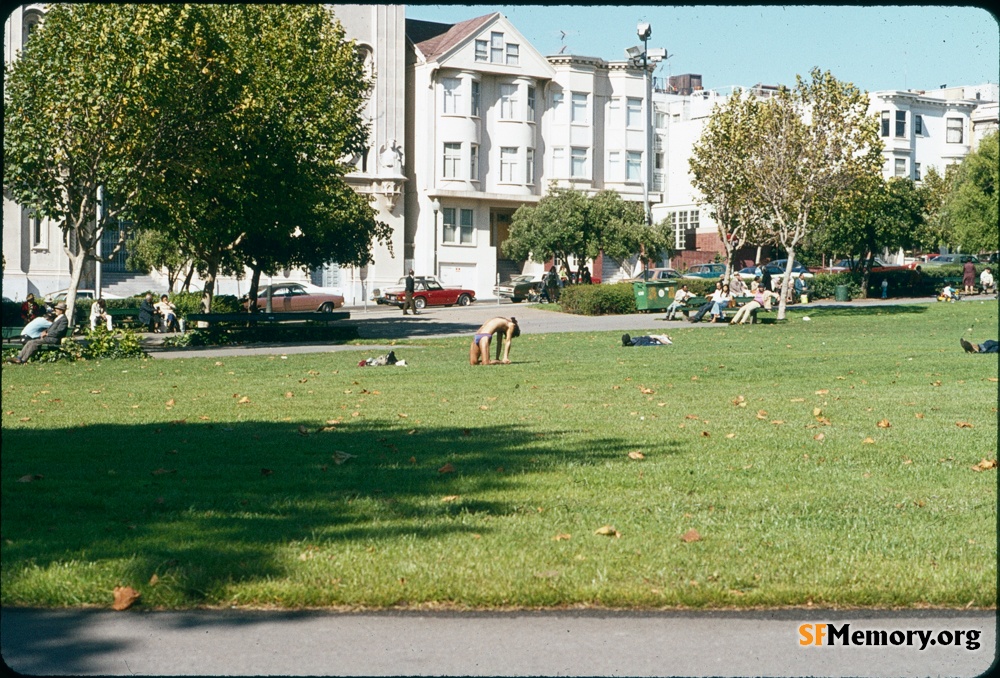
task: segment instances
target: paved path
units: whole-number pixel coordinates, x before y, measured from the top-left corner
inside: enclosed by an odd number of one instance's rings
[[[351,318],[346,323],[357,326],[361,339],[382,342],[404,339],[437,338],[456,336],[472,336],[485,321],[496,316],[516,316],[524,333],[585,332],[613,331],[632,334],[673,332],[682,328],[696,328],[707,331],[725,331],[726,324],[704,322],[693,324],[683,320],[665,321],[663,312],[600,316],[580,316],[549,310],[546,305],[513,304],[506,301],[499,304],[495,302],[476,302],[468,307],[427,308],[416,316],[403,316],[398,309],[384,306],[350,307]],[[354,350],[388,349],[389,345],[381,343],[363,345],[336,345],[319,342],[293,345],[279,344],[227,347],[204,347],[175,350],[161,350],[162,336],[149,334],[144,342],[156,358],[197,357],[217,357],[237,355],[284,354]],[[864,308],[935,303],[933,298],[892,300],[861,300],[849,302],[822,302],[790,308],[816,310],[834,308]],[[962,303],[976,302],[975,298]]]
[[[813,610],[787,610],[756,612],[682,612],[636,613],[602,611],[564,612],[472,613],[389,612],[363,613],[216,611],[165,612],[55,611],[7,609],[0,611],[0,636],[4,661],[19,673],[38,675],[287,675],[612,676],[975,676],[983,674],[996,659],[996,618],[992,612],[844,612]],[[802,623],[850,624],[849,633],[886,631],[886,646],[799,646]],[[936,644],[920,649],[919,634],[910,634],[916,644],[891,646],[892,638],[905,637],[907,631],[931,632]],[[962,644],[942,647],[937,639],[953,639],[960,630]],[[965,647],[969,631],[978,632],[976,641]]]

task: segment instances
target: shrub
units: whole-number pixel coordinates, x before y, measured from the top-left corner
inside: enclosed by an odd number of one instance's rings
[[[20,316],[20,311],[21,303],[15,301],[4,299],[0,308],[0,320],[3,326],[22,326],[23,322]]]
[[[559,301],[562,310],[571,313],[585,315],[630,314],[637,312],[632,285],[631,283],[619,283],[615,284],[585,285],[571,285],[562,289]]]
[[[838,273],[818,273],[808,282],[810,300],[815,299],[835,298],[836,286],[847,285],[850,298],[859,298],[861,293],[860,285],[861,277],[859,273],[845,272]]]
[[[80,356],[86,359],[100,359],[137,358],[146,356],[135,333],[127,329],[108,332],[102,325],[86,333]]]
[[[202,292],[180,292],[169,295],[171,301],[177,308],[179,317],[190,313],[198,313],[201,309]],[[213,299],[212,309],[214,313],[237,313],[243,310],[238,297],[231,295],[215,295]],[[144,293],[122,299],[110,299],[106,300],[108,308],[132,309],[138,307],[145,295]],[[161,293],[151,292],[154,297],[154,303],[159,300]],[[89,312],[89,303],[85,307]]]

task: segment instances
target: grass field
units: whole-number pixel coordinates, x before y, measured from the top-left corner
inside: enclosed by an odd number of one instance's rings
[[[614,333],[525,334],[515,342],[512,366],[469,367],[467,338],[403,342],[395,351],[409,367],[359,368],[356,361],[378,351],[284,356],[87,362],[3,368],[2,605],[108,606],[116,585],[134,586],[146,607],[249,606],[651,607],[856,606],[895,607],[996,607],[997,471],[972,468],[997,454],[997,355],[965,355],[957,340],[997,338],[997,303],[993,302],[850,309],[791,311],[786,325],[678,329],[673,346],[625,349]]]

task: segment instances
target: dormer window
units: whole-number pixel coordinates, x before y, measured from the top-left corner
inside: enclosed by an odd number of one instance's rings
[[[509,65],[515,66],[519,65],[519,45],[515,43],[506,43],[506,64]]]
[[[491,35],[491,62],[496,63],[502,63],[504,54],[504,38],[503,33],[493,32]]]
[[[488,61],[488,44],[486,40],[481,40],[477,39],[475,42],[475,60],[478,61],[484,62]]]
[[[505,42],[505,33],[495,31],[490,33],[489,41],[482,39],[475,40],[475,61],[519,66],[519,44]]]

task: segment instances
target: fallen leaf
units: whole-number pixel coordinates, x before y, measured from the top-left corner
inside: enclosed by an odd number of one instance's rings
[[[158,584],[159,580],[158,575],[154,573],[151,577],[149,581],[149,585],[151,586],[155,586]]]
[[[633,451],[628,453],[628,458],[635,460],[640,460],[645,458],[645,455],[638,451]]]
[[[885,419],[878,421],[877,426],[880,428],[890,428],[891,426],[890,422],[886,419]]]
[[[817,422],[822,425],[827,426],[831,425],[831,423],[829,419],[821,416],[816,418]]]
[[[114,596],[114,601],[111,608],[119,612],[125,610],[132,606],[142,595],[130,586],[119,586],[114,588],[113,594]]]
[[[819,433],[814,436],[814,440],[821,441],[826,437],[823,433]]]
[[[745,397],[742,395],[738,395],[737,398],[732,401],[733,404],[740,407],[746,407]]]
[[[979,463],[971,467],[974,471],[983,471],[989,469],[997,469],[997,459],[990,460],[983,458]]]
[[[595,534],[605,536],[613,537],[618,538],[622,535],[613,527],[609,525],[605,525],[595,530]]]
[[[870,437],[866,437],[862,442],[865,444],[873,444],[876,442]]]
[[[438,473],[444,474],[445,473],[454,473],[456,470],[454,466],[450,463],[447,463],[438,469]]]
[[[803,398],[794,398],[790,399],[790,402],[805,402],[805,399]]]
[[[925,414],[917,412],[919,413],[915,413],[915,418],[919,419],[923,419]]]
[[[620,390],[621,386],[619,385],[614,385],[610,388],[612,388],[612,390]]]
[[[761,420],[763,420],[767,418],[767,412],[763,409],[758,411],[756,417]]]
[[[727,433],[725,437],[729,439],[735,438],[737,434],[733,433]]]
[[[29,474],[23,476],[19,478],[17,482],[26,483],[31,482],[37,480],[43,479],[44,476],[37,474]]]
[[[169,407],[173,407],[175,404],[175,399],[172,398],[167,401],[166,402],[166,406]]]
[[[773,425],[781,425],[785,423],[784,420],[772,420],[770,423]]]
[[[818,417],[822,415],[822,409],[817,407],[815,408],[814,408],[812,413],[814,417]]]
[[[639,389],[643,394],[655,394],[655,392],[653,389],[647,388],[643,386],[640,386]]]
[[[355,455],[338,450],[333,453],[332,457],[336,465],[340,465],[344,463],[349,459],[355,457]]]
[[[698,379],[698,377],[697,376],[693,376],[689,379],[691,379],[691,381],[697,381]]]
[[[699,419],[699,416],[690,414],[685,416],[685,419],[692,419],[696,420]]]
[[[988,377],[987,380],[993,382],[998,382],[998,378],[996,377]]]
[[[571,535],[566,533],[561,533],[556,535],[551,539],[554,541],[560,541],[567,540],[571,539]]]
[[[544,578],[542,579],[550,578],[554,578],[558,577],[560,573],[555,570],[547,570],[549,571],[540,572],[533,574],[537,578]]]
[[[398,413],[398,417],[403,418],[408,418],[408,414],[404,413]]]
[[[294,397],[294,393],[289,391],[284,394],[285,398],[290,398]]]
[[[710,437],[710,432],[706,431],[702,431],[701,434],[702,437]]]
[[[701,536],[696,529],[692,528],[686,532],[681,536],[682,541],[689,543],[701,540]]]
[[[359,417],[361,413],[359,412],[361,411],[355,411],[351,413],[352,418],[353,417]]]
[[[408,461],[411,464],[416,464],[417,462],[416,458],[412,456],[411,456]]]
[[[101,392],[101,390],[91,390],[90,393],[93,394],[100,394]]]
[[[238,399],[238,404],[243,404],[250,403],[250,401],[249,397],[245,396],[243,396],[239,401]]]
[[[973,428],[973,425],[971,423],[963,421],[958,421],[957,423],[956,421],[956,426],[960,428]]]
[[[484,410],[484,411],[489,409],[489,407],[485,405],[482,405],[478,407],[480,410]]]
[[[459,499],[461,497],[458,495],[449,495],[441,498],[442,503],[443,502],[453,502]]]
[[[933,382],[932,381],[931,385],[937,387],[941,386],[941,381],[938,380]]]
[[[818,390],[814,393],[817,395],[825,395],[829,393],[829,389],[820,389],[822,390]]]

